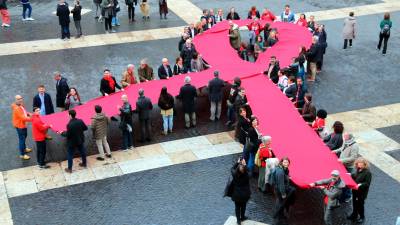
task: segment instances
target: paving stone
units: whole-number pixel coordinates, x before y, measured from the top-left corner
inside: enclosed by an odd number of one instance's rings
[[[27,180],[13,182],[5,182],[5,183],[7,194],[9,198],[12,197],[24,195],[38,192],[38,188],[35,179],[31,179]]]

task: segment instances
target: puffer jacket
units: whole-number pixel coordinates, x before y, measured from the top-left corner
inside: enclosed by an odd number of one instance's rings
[[[91,127],[93,132],[93,137],[98,140],[99,139],[101,139],[107,136],[107,131],[109,123],[110,122],[108,117],[103,113],[97,113],[92,119],[92,123]]]

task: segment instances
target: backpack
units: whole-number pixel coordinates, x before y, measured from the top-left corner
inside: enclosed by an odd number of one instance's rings
[[[381,33],[385,35],[389,35],[390,33],[390,26],[387,22],[383,27],[381,31]]]

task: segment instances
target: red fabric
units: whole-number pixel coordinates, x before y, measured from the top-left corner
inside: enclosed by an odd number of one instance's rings
[[[264,11],[262,15],[261,16],[261,20],[269,20],[273,21],[277,18],[276,17],[271,11]]]
[[[265,144],[260,144],[259,149],[259,158],[261,161],[261,167],[266,167],[266,162],[262,159],[271,158],[272,156],[272,155],[270,151],[272,151],[272,149],[269,149],[271,148],[264,145]]]
[[[199,88],[206,86],[213,77],[214,70],[219,70],[221,79],[230,82],[237,76],[241,77],[243,86],[247,89],[247,96],[254,113],[260,120],[260,131],[264,134],[268,134],[273,138],[272,147],[277,157],[288,156],[291,160],[290,176],[295,183],[301,187],[306,188],[308,184],[330,176],[330,172],[335,169],[341,172],[343,180],[351,187],[355,187],[355,183],[347,173],[344,166],[337,161],[337,157],[324,145],[322,141],[304,121],[292,104],[276,85],[267,79],[262,73],[268,65],[270,56],[275,55],[283,68],[291,64],[291,58],[298,56],[300,46],[310,47],[312,34],[305,28],[294,24],[278,22],[271,23],[272,28],[277,28],[280,34],[279,41],[274,46],[259,54],[258,60],[254,63],[241,60],[236,51],[230,45],[228,35],[229,21],[222,21],[205,32],[196,36],[194,42],[197,50],[201,53],[203,58],[211,65],[211,69],[195,73],[190,73],[193,85]],[[138,96],[138,89],[143,88],[146,94],[153,102],[157,102],[162,86],[166,86],[169,93],[176,96],[184,82],[184,75],[172,76],[169,80],[156,80],[128,86],[125,90],[111,95],[94,99],[83,105],[74,108],[77,112],[77,117],[83,120],[88,126],[91,122],[91,118],[94,113],[94,105],[102,105],[105,115],[112,116],[119,114],[117,106],[122,104],[120,99],[122,94],[127,94],[130,102],[133,106]],[[61,112],[41,117],[45,123],[53,125],[52,129],[56,131],[62,131],[66,129],[66,125],[69,121],[68,112]],[[234,22],[240,26],[245,26],[253,20],[238,20]],[[262,25],[269,21],[260,21]],[[294,134],[289,138],[288,133]]]
[[[107,80],[111,89],[111,90],[115,90],[115,82],[111,75],[108,75],[103,77],[105,78],[103,79]]]
[[[49,127],[49,126],[44,123],[41,119],[39,115],[32,115],[32,132],[33,140],[36,141],[44,141],[46,138],[47,131]]]

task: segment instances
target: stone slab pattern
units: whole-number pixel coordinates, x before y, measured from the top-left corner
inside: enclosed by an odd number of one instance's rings
[[[117,151],[112,153],[113,157],[104,161],[100,161],[96,160],[97,155],[88,156],[88,168],[86,169],[79,167],[80,158],[74,158],[73,174],[65,173],[64,170],[67,166],[67,162],[55,163],[50,163],[51,169],[42,170],[36,166],[27,167],[3,172],[5,188],[0,187],[0,193],[4,189],[10,198],[56,188],[108,178],[141,171],[204,159],[238,153],[242,151],[242,147],[227,133],[220,133],[172,141],[139,147],[129,151]]]
[[[238,154],[212,158],[133,173],[115,177],[40,192],[28,195],[10,198],[10,205],[13,215],[14,224],[34,225],[46,221],[46,224],[141,224],[145,225],[156,224],[172,224],[177,225],[198,224],[205,225],[224,224],[229,216],[234,215],[234,203],[228,198],[222,198],[223,189],[232,164],[238,158]],[[393,224],[398,215],[400,196],[396,194],[400,184],[372,165],[371,171],[375,175],[366,204],[367,225],[382,225]],[[318,189],[311,190],[299,190],[297,194],[297,201],[292,210],[288,223],[292,225],[322,225],[323,213],[323,197]],[[257,179],[251,179],[252,197],[249,201],[247,214],[251,220],[268,224],[273,224],[272,214],[274,203],[273,197],[256,191]],[[338,218],[336,225],[342,224],[346,221]],[[349,210],[350,205],[345,205],[343,210]],[[382,199],[390,199],[383,202]],[[25,213],[19,213],[22,209]]]

